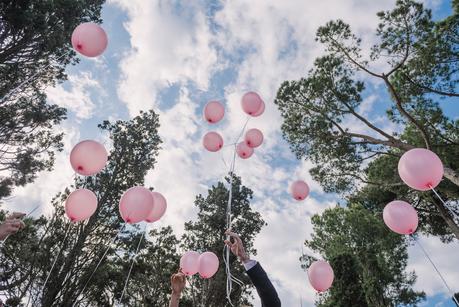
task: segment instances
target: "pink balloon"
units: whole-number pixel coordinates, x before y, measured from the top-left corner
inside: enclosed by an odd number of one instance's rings
[[[442,162],[436,154],[429,150],[422,148],[417,148],[408,151],[399,159],[398,168],[399,175],[404,182],[410,187],[417,190],[424,191],[434,188],[439,184],[442,179],[444,171]]]
[[[167,202],[164,196],[161,194],[157,192],[152,192],[152,194],[154,201],[154,205],[153,209],[145,220],[145,221],[150,223],[158,221],[164,214],[167,208]]]
[[[106,150],[104,146],[96,141],[90,140],[85,140],[75,145],[70,154],[70,162],[72,167],[78,174],[86,176],[90,176],[96,174],[102,170],[105,166],[108,159],[108,155]]]
[[[385,206],[383,213],[383,218],[386,225],[393,231],[399,234],[404,234],[408,235],[414,233],[418,226],[418,215],[416,211],[409,203],[402,201],[395,200],[391,202]]]
[[[214,132],[209,132],[204,136],[203,140],[203,144],[206,149],[211,152],[216,152],[220,150],[223,146],[223,138],[218,133]]]
[[[180,262],[180,267],[182,272],[186,275],[191,276],[195,274],[199,271],[199,259],[200,255],[198,252],[192,251],[188,251],[181,257]]]
[[[253,155],[254,151],[254,149],[248,146],[245,142],[242,142],[238,144],[236,148],[236,151],[239,157],[243,159],[247,159],[251,157]]]
[[[213,124],[218,122],[224,117],[225,111],[224,107],[220,102],[216,101],[210,101],[205,107],[204,112],[204,116],[207,122]]]
[[[333,282],[334,278],[334,273],[332,268],[328,262],[321,260],[313,262],[308,270],[308,275],[310,283],[315,290],[321,292],[327,291],[331,286]]]
[[[119,209],[122,219],[127,223],[134,224],[146,220],[149,216],[154,207],[154,199],[151,191],[143,187],[138,186],[128,189],[122,196],[119,205]]]
[[[65,205],[65,212],[69,219],[73,222],[77,222],[88,219],[93,215],[97,208],[98,201],[96,195],[91,191],[87,189],[78,189],[71,193],[67,198]]]
[[[241,103],[244,112],[252,116],[253,116],[259,112],[262,107],[263,103],[263,101],[259,95],[257,93],[253,92],[249,92],[243,95]]]
[[[296,200],[301,201],[305,199],[309,194],[309,187],[306,182],[302,181],[303,180],[298,180],[293,183],[290,190],[291,194]]]
[[[83,55],[89,57],[95,57],[101,55],[105,50],[108,44],[107,36],[103,28],[98,25],[94,23],[89,22],[87,23],[83,23],[75,28],[72,34],[71,40],[73,48],[78,52]]]
[[[254,128],[247,131],[245,135],[245,142],[249,147],[254,148],[259,147],[263,142],[263,133],[259,130]]]
[[[256,113],[251,116],[256,117],[258,117],[262,115],[264,113],[265,109],[265,104],[262,99],[262,104],[260,108]]]
[[[202,278],[210,278],[215,275],[215,274],[218,270],[219,266],[219,262],[218,258],[214,253],[210,252],[206,252],[202,254],[201,254],[199,258],[199,273]]]

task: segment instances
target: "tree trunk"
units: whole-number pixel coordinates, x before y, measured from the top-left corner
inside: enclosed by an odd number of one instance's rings
[[[444,177],[451,181],[453,183],[457,186],[459,186],[459,174],[454,170],[448,167],[444,167]]]
[[[438,210],[441,216],[448,226],[451,231],[459,241],[459,227],[455,222],[451,214],[447,208],[435,197],[433,195],[432,200],[432,201],[435,206]]]

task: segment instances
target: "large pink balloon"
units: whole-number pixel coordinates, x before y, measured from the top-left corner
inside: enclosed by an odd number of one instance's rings
[[[301,201],[305,199],[309,194],[309,187],[306,182],[305,182],[301,180],[297,180],[299,181],[295,181],[291,186],[290,190],[291,194],[296,200]]]
[[[263,133],[259,130],[255,128],[248,130],[245,135],[245,142],[249,147],[254,148],[259,147],[263,142]]]
[[[236,147],[236,151],[239,157],[243,159],[247,159],[251,157],[253,155],[254,151],[254,149],[248,146],[245,142],[240,142]]]
[[[104,146],[96,141],[90,140],[85,140],[75,145],[70,154],[70,162],[72,167],[78,174],[86,176],[90,176],[96,174],[102,170],[105,166],[108,159],[108,155],[106,150]]]
[[[218,258],[214,253],[210,252],[206,252],[202,254],[201,254],[199,258],[199,273],[202,278],[210,278],[215,275],[215,274],[218,270],[219,266],[219,262]]]
[[[119,209],[122,219],[127,223],[134,224],[146,220],[149,216],[154,207],[154,199],[151,191],[143,187],[138,186],[128,189],[122,196],[119,205]]]
[[[407,185],[416,190],[425,191],[436,187],[441,181],[444,172],[443,165],[439,157],[431,151],[423,148],[417,148],[407,151],[400,159],[398,165],[398,171],[401,178]]]
[[[204,136],[203,140],[203,144],[204,146],[208,151],[215,152],[219,151],[223,146],[223,138],[218,133],[214,132],[209,132]]]
[[[167,208],[167,202],[164,196],[161,194],[157,192],[152,192],[152,194],[154,201],[154,205],[153,209],[145,220],[145,221],[150,223],[158,221],[164,214]]]
[[[224,117],[225,111],[224,107],[220,102],[216,101],[211,101],[205,106],[204,111],[204,116],[207,122],[213,124],[218,122]]]
[[[399,234],[403,234],[407,235],[411,234],[415,232],[418,226],[418,215],[416,211],[409,203],[402,201],[395,200],[386,205],[383,212],[383,218],[386,225],[393,231]]]
[[[262,107],[263,103],[263,101],[259,95],[257,93],[253,92],[249,92],[245,94],[244,94],[241,101],[242,107],[244,112],[252,116],[254,116],[259,112]]]
[[[188,251],[181,257],[180,262],[180,267],[182,272],[186,275],[191,276],[195,274],[199,271],[199,259],[200,255],[198,252],[192,251]]]
[[[101,55],[105,50],[107,46],[108,42],[107,36],[103,28],[96,24],[88,22],[81,24],[74,29],[71,39],[72,45],[75,50],[85,56],[90,57],[95,57]]]
[[[262,104],[260,108],[256,113],[251,116],[255,117],[258,117],[262,115],[264,113],[265,109],[265,104],[262,100]]]
[[[334,273],[332,268],[327,261],[320,260],[311,264],[308,270],[308,275],[310,283],[315,290],[321,292],[327,291],[331,286],[333,282],[334,278]]]
[[[91,191],[87,189],[78,189],[71,193],[68,197],[65,203],[65,212],[69,219],[73,222],[78,222],[89,218],[93,215],[97,208],[98,201],[96,195]]]

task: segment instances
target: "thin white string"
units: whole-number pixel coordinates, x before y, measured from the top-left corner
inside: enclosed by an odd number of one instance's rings
[[[417,238],[413,236],[414,239],[417,244],[423,252],[426,257],[434,268],[437,273],[444,284],[451,294],[454,301],[459,305],[459,303],[456,298],[455,295],[455,294],[449,286],[445,279],[435,264]]]
[[[145,235],[146,225],[140,239],[139,240],[136,250],[136,251],[133,257],[129,271],[127,276],[123,290],[119,301],[121,303],[127,288],[130,277],[134,264],[139,252],[142,240]]]
[[[429,185],[430,188],[434,193],[437,197],[443,204],[449,212],[453,215],[456,220],[459,220],[459,217],[447,204],[438,193],[433,187],[432,185]]]
[[[68,229],[69,230],[71,223],[70,221],[66,229],[64,238],[62,242],[63,243],[57,255],[56,256],[51,268],[46,278],[42,288],[44,290],[47,284],[51,274],[62,252],[65,245],[65,242],[69,233]]]

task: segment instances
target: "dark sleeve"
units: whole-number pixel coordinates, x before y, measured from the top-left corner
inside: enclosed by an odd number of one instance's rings
[[[262,303],[262,306],[267,307],[277,307],[281,306],[281,302],[275,289],[261,265],[258,262],[254,267],[247,271],[247,273],[253,284],[255,286]]]

